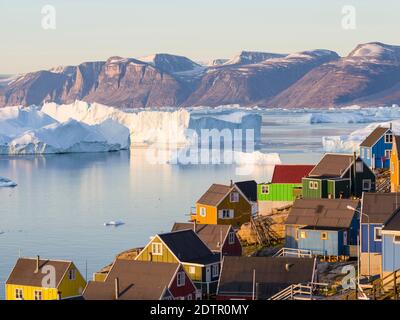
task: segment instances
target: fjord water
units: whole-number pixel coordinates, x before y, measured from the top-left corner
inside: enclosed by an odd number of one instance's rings
[[[250,176],[237,176],[235,165],[218,165],[182,166],[163,164],[154,165],[148,162],[143,148],[136,148],[129,151],[109,153],[64,154],[58,155],[9,157],[0,155],[0,176],[6,176],[19,184],[16,188],[0,188],[0,299],[4,299],[4,284],[18,256],[39,256],[46,258],[74,260],[84,277],[91,279],[93,272],[110,263],[118,252],[131,248],[145,245],[152,234],[169,231],[175,221],[187,221],[191,206],[212,183],[228,183],[231,179],[235,181],[251,179],[261,182],[270,180],[273,168],[269,166],[256,166]],[[271,114],[264,118],[262,152],[278,152],[284,163],[316,163],[322,154],[321,136],[348,134],[363,124],[321,124],[297,123],[282,121],[282,115],[275,116]],[[103,223],[111,220],[123,220],[125,225],[118,227],[105,227]],[[298,115],[289,113],[286,117],[293,119]]]

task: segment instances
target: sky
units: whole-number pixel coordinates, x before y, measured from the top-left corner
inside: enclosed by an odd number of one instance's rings
[[[347,55],[357,44],[375,41],[400,45],[400,0],[394,0],[200,0],[44,0],[0,0],[0,74],[12,74],[40,70],[62,65],[75,65],[85,61],[105,60],[110,56],[139,57],[155,53],[171,53],[186,56],[196,61],[206,62],[218,58],[230,58],[242,50],[248,50],[286,53],[314,49],[328,49],[336,51],[341,55]],[[49,19],[48,11],[42,14],[42,8],[48,4],[55,9],[55,19]],[[351,6],[356,10],[348,24],[348,12],[342,14],[343,6]],[[347,22],[343,28],[343,18]],[[49,25],[56,27],[49,29]]]

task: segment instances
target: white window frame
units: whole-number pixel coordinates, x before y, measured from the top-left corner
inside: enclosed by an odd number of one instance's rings
[[[183,271],[179,271],[177,274],[177,287],[180,287],[185,286],[185,272]]]
[[[162,251],[163,253],[162,243],[156,242],[154,243],[152,243],[152,248],[151,246],[152,252],[153,255],[161,256],[163,254]]]
[[[190,274],[195,274],[196,272],[196,268],[193,266],[189,266],[189,270],[188,270]]]
[[[312,190],[318,190],[318,185],[319,187],[318,181],[311,180],[310,182],[309,180],[309,189]]]
[[[229,232],[228,237],[228,244],[232,245],[235,244],[235,239],[236,237],[235,232],[231,231],[233,232]]]
[[[362,190],[365,191],[371,191],[372,186],[372,182],[371,179],[363,179],[362,182]],[[364,184],[367,182],[369,184],[369,188],[365,188]]]
[[[270,191],[269,185],[262,185],[261,188],[261,194],[268,195]]]
[[[40,290],[35,290],[34,293],[34,300],[43,300],[43,292]],[[37,298],[40,297],[40,299]]]
[[[24,298],[24,296],[23,289],[19,288],[15,288],[15,299],[19,300],[23,300]]]
[[[230,201],[231,203],[235,203],[239,202],[240,198],[239,192],[235,191],[232,191],[230,194]]]
[[[72,268],[68,271],[68,278],[71,282],[72,281],[76,280],[76,269]]]
[[[396,244],[400,244],[400,235],[394,235],[393,238],[393,243]],[[396,236],[398,239],[399,240],[396,240]]]
[[[215,264],[211,266],[211,273],[213,278],[218,277],[219,275],[219,265],[217,264]]]
[[[200,207],[199,211],[200,209],[200,216],[202,217],[206,217],[206,208],[204,207]]]
[[[380,230],[380,232],[382,232],[382,228],[383,227],[374,227],[374,241],[377,242],[382,242],[382,237],[383,237],[382,233],[380,235],[380,239],[377,238],[378,232],[376,231]]]
[[[307,239],[307,232],[303,230],[300,230],[300,234],[299,238],[302,239]]]
[[[187,296],[187,300],[193,300],[193,298],[192,294],[188,294]]]
[[[389,144],[393,142],[393,134],[391,133],[386,133],[385,136],[385,144]]]
[[[219,215],[220,219],[233,219],[234,217],[234,210],[232,209],[223,209],[219,210]]]

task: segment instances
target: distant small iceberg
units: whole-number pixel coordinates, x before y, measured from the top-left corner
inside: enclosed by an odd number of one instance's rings
[[[118,221],[112,221],[106,222],[105,221],[104,226],[113,226],[117,227],[126,224],[122,221],[116,220]]]
[[[0,175],[0,187],[16,187],[17,185],[18,184],[13,181],[7,178],[1,177]]]

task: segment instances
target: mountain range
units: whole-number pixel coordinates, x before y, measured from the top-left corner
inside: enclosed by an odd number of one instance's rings
[[[288,54],[244,51],[229,59],[216,59],[208,63],[198,63],[182,56],[167,54],[159,54],[138,58],[111,57],[105,61],[85,62],[79,65],[60,67],[9,77],[0,77],[0,107],[11,105],[39,105],[45,102],[70,103],[76,100],[99,103],[122,108],[215,106],[233,104],[248,106],[295,108],[305,107],[314,108],[324,108],[357,104],[363,106],[389,105],[400,101],[400,47],[376,42],[359,45],[346,56],[341,58],[336,52],[328,50],[314,50]]]

